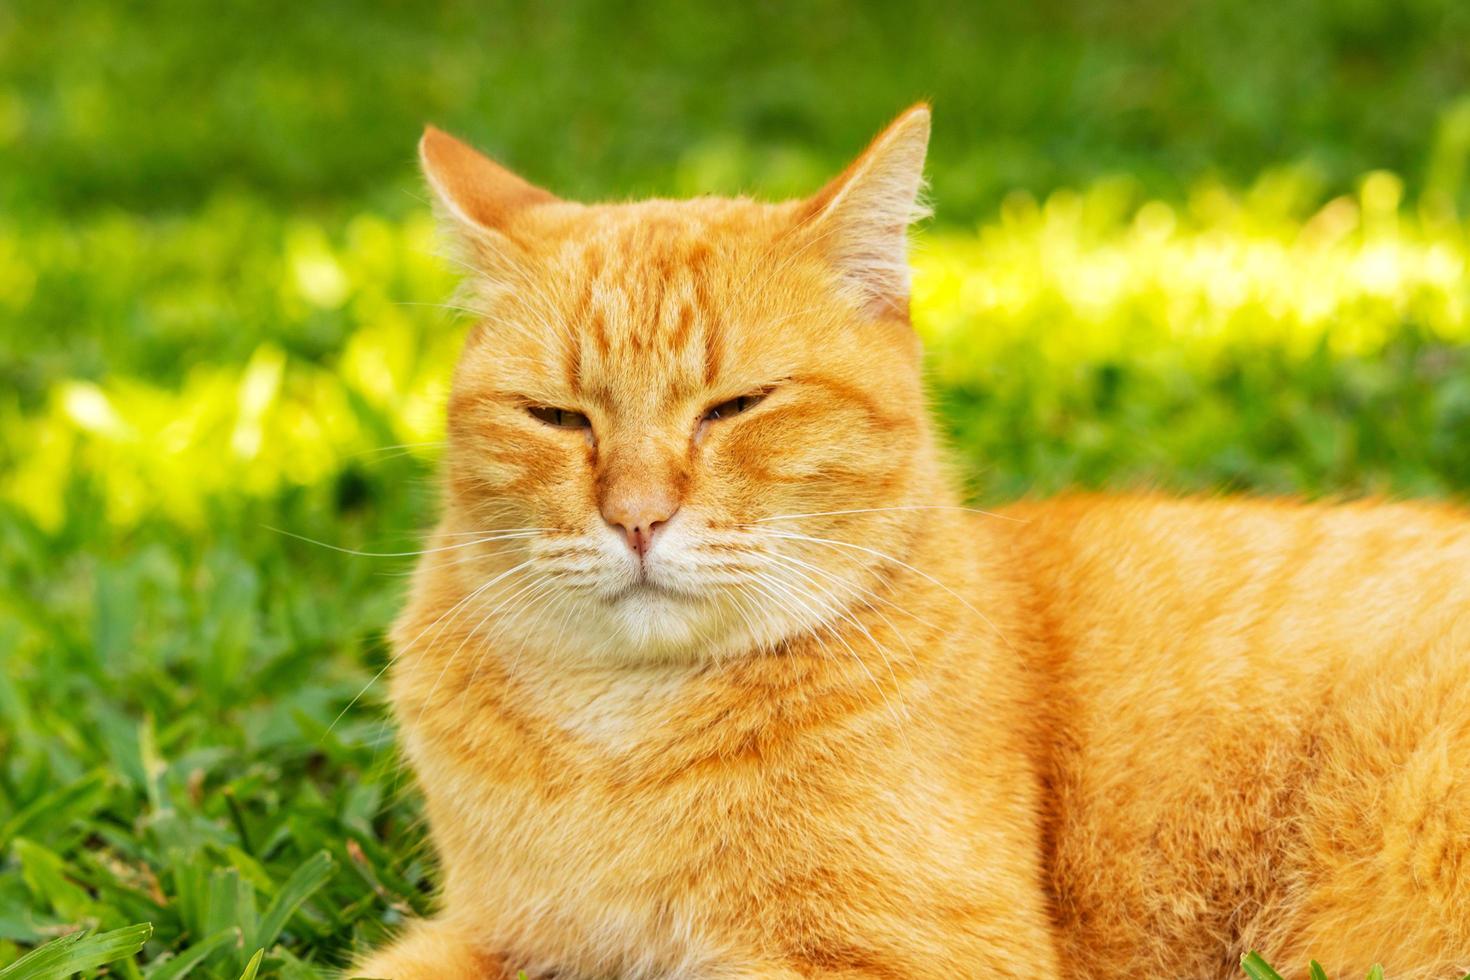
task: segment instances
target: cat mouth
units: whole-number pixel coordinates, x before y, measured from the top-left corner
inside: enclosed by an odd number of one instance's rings
[[[694,597],[685,591],[677,590],[655,582],[645,577],[605,596],[605,601],[610,605],[616,605],[626,601],[656,599],[685,602],[691,601]]]

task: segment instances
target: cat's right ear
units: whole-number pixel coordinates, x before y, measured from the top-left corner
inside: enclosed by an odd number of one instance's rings
[[[843,173],[806,202],[799,213],[809,243],[819,243],[849,289],[877,316],[897,314],[907,316],[909,300],[908,227],[928,213],[921,199],[924,165],[930,129],[930,110],[926,103],[918,103],[894,120]]]
[[[444,213],[469,230],[506,234],[517,216],[529,208],[558,201],[554,195],[526,181],[465,143],[432,126],[427,126],[419,144],[420,161],[426,179]]]

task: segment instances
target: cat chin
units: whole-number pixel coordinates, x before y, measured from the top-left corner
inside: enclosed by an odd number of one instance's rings
[[[773,637],[751,635],[751,622],[718,590],[702,595],[641,584],[587,601],[580,610],[567,618],[575,627],[558,627],[528,641],[542,652],[545,658],[579,665],[642,666],[661,664],[690,666],[733,659],[773,645]]]
[[[709,661],[732,655],[732,647],[749,646],[749,638],[735,634],[714,603],[707,600],[659,589],[639,589],[616,600],[609,608],[612,629],[608,637],[610,657],[623,662],[660,661],[678,663]]]

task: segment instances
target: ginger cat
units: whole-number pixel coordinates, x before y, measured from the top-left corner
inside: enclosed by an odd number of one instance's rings
[[[559,201],[434,128],[420,144],[423,169],[470,268],[464,303],[477,313],[450,396],[443,514],[396,630],[391,695],[444,869],[443,911],[358,965],[358,975],[414,980],[481,977],[694,978],[1234,977],[1249,947],[1293,969],[1312,957],[1348,977],[1381,960],[1394,980],[1456,976],[1470,968],[1470,519],[1448,506],[1089,497],[1020,505],[994,516],[963,509],[926,415],[918,343],[908,320],[907,226],[917,213],[930,113],[921,105],[902,115],[840,176],[809,200],[772,204],[714,198],[590,206]]]

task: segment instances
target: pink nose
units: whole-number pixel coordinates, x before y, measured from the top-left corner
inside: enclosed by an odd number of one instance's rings
[[[628,545],[642,560],[652,545],[655,532],[667,522],[678,509],[678,504],[670,494],[620,494],[614,493],[602,502],[601,512],[609,524],[622,530],[625,534]]]

